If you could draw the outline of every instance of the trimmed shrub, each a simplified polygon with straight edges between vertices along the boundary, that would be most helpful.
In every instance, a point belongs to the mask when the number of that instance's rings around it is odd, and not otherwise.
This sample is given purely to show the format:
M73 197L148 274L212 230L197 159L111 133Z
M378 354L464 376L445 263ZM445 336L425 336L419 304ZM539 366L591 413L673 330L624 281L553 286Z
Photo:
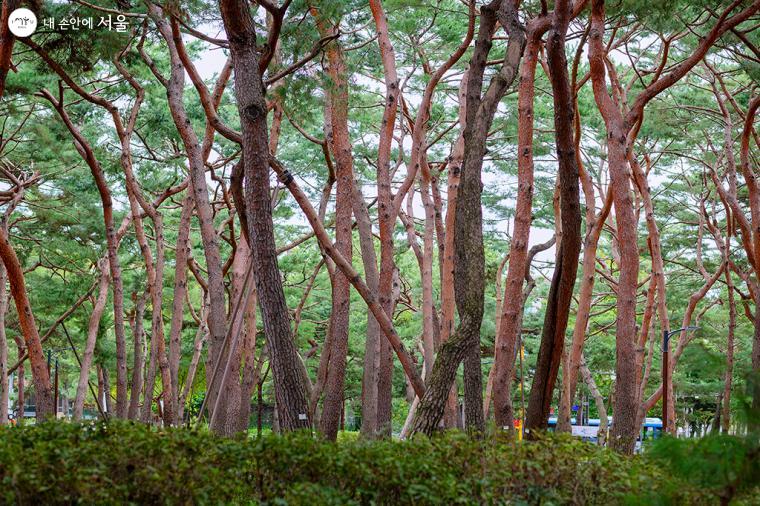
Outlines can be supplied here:
M682 455L669 450L631 459L566 436L546 435L537 441L520 443L502 439L474 440L461 433L451 433L430 439L420 437L406 442L383 441L369 442L346 437L336 444L315 439L311 434L269 435L256 439L224 439L202 431L183 429L158 429L130 422L82 423L53 422L30 427L0 429L0 501L12 504L472 504L713 504L725 493L721 485L705 487L688 477L663 475L658 466L667 458L694 458L688 442L674 442L683 446ZM735 487L735 494L754 498L752 487ZM747 460L749 453L736 458Z

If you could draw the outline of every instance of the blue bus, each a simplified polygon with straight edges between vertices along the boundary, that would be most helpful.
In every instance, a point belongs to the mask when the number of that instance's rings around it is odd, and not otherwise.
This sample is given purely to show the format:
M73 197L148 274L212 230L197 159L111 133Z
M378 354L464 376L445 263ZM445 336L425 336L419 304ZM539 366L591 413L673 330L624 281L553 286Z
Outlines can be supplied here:
M663 428L662 419L655 417L647 417L644 421L636 442L636 451L641 451L641 446L643 441L650 441L661 437ZM585 441L596 443L600 423L600 419L588 419L586 425L576 425L576 419L571 417L572 432L574 436L579 437ZM552 416L548 420L548 427L549 431L554 431L557 424L557 417ZM613 426L613 418L608 416L608 430Z

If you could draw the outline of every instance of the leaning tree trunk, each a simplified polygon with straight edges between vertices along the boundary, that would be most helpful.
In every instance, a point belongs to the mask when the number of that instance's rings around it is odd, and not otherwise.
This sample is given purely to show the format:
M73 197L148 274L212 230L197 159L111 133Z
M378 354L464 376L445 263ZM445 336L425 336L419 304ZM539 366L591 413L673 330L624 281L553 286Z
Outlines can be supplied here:
M183 423L185 416L184 410L186 402L191 393L198 365L200 362L202 348L208 336L208 332L203 323L201 323L198 328L196 333L196 337L194 342L193 353L187 372L185 379L185 383L181 392L178 404L178 421Z
M242 345L242 371L240 385L240 405L238 426L236 432L247 432L250 421L251 401L254 389L258 381L258 375L256 365L256 310L257 304L256 293L254 287L250 286L251 293L250 293L246 307L243 308L244 338ZM245 237L241 237L241 243L245 241ZM250 250L246 243L246 251Z
M106 265L100 265L100 276L98 294L89 320L87 337L84 351L81 362L79 379L78 381L72 418L76 421L81 420L83 413L84 403L87 390L89 383L89 374L94 355L95 347L101 319L107 300L110 281Z
M607 411L601 394L586 363L585 358L582 354L579 363L579 369L582 377L592 395L599 414L600 423L597 438L597 444L600 446L604 446L606 442L608 423Z
M7 272L13 299L16 307L22 334L27 348L31 365L33 382L35 387L36 399L36 415L39 420L43 420L54 415L53 394L50 379L37 328L27 293L22 267L14 250L8 240L8 234L4 227L0 227L0 256Z
M113 199L102 166L96 157L91 145L74 124L65 109L63 100L56 100L54 96L46 90L42 90L42 95L51 103L58 113L74 139L76 148L89 167L99 193L103 210L107 250L113 294L114 332L116 341L117 369L117 416L121 418L128 418L126 379L127 375L126 358L126 344L124 318L124 296L120 262L118 255L119 240L115 227L113 213Z

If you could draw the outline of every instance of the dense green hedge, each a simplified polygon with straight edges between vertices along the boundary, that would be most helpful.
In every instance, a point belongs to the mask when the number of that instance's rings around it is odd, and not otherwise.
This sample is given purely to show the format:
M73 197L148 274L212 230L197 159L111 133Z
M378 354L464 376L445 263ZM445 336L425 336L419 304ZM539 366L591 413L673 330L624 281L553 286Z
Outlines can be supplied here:
M747 483L757 472L757 462L745 440L718 437L700 450L698 444L671 440L645 457L626 458L567 437L552 436L530 443L475 441L461 434L402 442L362 442L349 437L337 444L319 441L307 434L239 440L217 438L207 433L180 429L156 430L136 423L76 424L56 422L34 427L0 429L0 501L12 504L110 504L114 503L157 504L591 504L715 504L730 478L736 481L731 490L748 504L758 497ZM708 485L692 469L699 459L713 461ZM722 479L719 461L726 460L737 472ZM680 473L673 457L691 462ZM665 465L682 479L660 471Z

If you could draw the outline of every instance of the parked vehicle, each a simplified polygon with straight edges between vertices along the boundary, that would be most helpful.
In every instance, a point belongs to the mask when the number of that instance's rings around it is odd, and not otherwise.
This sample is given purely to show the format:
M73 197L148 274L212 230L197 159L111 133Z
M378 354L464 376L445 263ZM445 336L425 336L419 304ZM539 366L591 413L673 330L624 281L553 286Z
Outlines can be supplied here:
M636 443L635 452L642 452L642 443L645 441L650 441L661 437L663 424L661 419L656 417L647 417L642 425L642 429L639 434ZM601 419L588 419L586 425L576 425L576 418L571 418L572 431L572 435L580 438L586 441L594 443L598 442L598 433ZM548 421L548 427L550 431L554 431L557 424L557 417L550 417ZM609 416L607 428L609 430L613 424L613 418Z

